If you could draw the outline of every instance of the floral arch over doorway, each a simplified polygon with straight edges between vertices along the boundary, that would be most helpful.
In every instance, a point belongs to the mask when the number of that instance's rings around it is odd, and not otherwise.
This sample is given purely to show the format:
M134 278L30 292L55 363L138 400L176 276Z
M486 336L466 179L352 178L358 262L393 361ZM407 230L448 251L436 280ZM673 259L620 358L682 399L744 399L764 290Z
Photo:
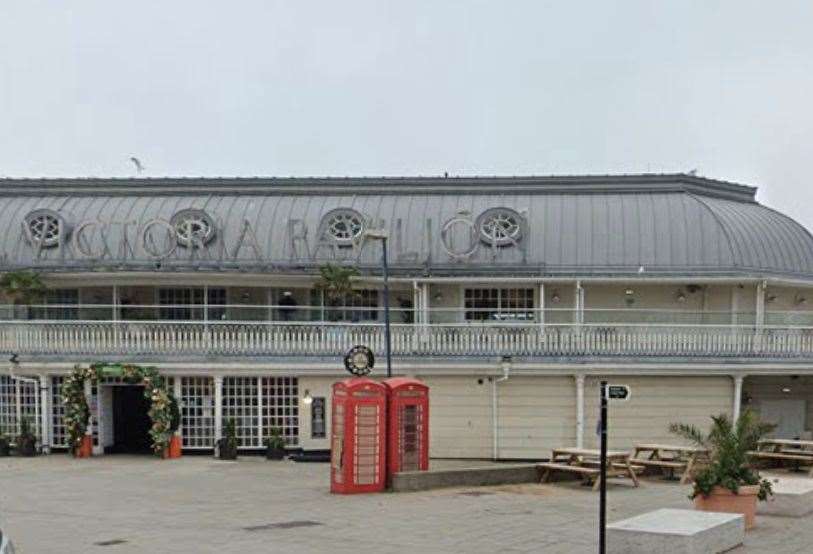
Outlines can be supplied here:
M158 455L162 455L169 446L171 439L180 422L180 414L177 401L166 389L166 382L155 367L130 364L108 363L93 363L86 367L76 365L72 373L65 379L62 390L65 413L64 419L73 453L79 448L87 431L90 418L90 411L85 393L85 383L108 378L121 378L126 384L144 385L144 397L152 403L148 414L153 424L149 430L153 451Z

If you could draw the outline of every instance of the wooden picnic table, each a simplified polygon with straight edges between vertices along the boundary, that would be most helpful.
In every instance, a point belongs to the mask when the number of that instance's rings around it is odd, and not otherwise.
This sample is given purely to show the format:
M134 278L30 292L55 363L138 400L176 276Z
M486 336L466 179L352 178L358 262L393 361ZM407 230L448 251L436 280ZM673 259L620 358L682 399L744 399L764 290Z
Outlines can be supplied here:
M681 484L685 484L692 479L692 472L698 463L708 458L709 451L703 448L679 445L646 443L635 445L633 454L630 460L631 464L658 468L669 477L673 477L676 469L682 472L680 480Z
M757 450L749 453L750 457L763 460L773 460L781 462L789 461L794 464L793 470L798 471L801 464L812 465L809 474L813 478L813 441L806 440L784 439L764 439L759 441Z
M572 448L557 448L552 451L551 462L538 464L538 468L542 470L540 482L548 482L555 471L579 474L587 482L593 479L593 489L597 490L600 485L600 450L596 449ZM633 468L630 463L630 456L628 452L618 451L607 451L607 477L627 477L631 479L635 487L640 486Z

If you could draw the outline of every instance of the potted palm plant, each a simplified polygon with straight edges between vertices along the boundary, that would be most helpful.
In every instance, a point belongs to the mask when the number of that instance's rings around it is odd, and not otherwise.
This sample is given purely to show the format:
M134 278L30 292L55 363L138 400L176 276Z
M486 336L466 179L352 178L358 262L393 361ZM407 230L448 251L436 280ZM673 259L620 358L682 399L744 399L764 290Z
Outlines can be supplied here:
M264 443L266 447L266 458L269 460L280 460L284 459L285 453L285 441L282 435L282 431L277 427L272 427L269 432L269 437L265 439Z
M226 419L224 422L224 436L217 441L218 458L222 460L236 460L238 444L236 433L236 422L232 419Z
M20 425L20 433L16 440L16 450L18 455L26 457L33 457L36 453L36 437L31 429L31 423L29 418L22 418Z
M757 500L766 500L772 493L770 481L761 478L757 470L751 467L749 460L749 451L756 450L759 441L774 429L775 425L762 422L752 410L745 410L735 423L725 414L712 417L712 428L705 434L693 425L675 424L670 425L671 432L709 451L708 464L695 474L692 496L696 510L744 514L746 530L754 526Z
M345 303L348 298L352 298L354 294L352 278L359 275L358 270L354 267L348 267L331 264L326 264L319 268L320 278L315 285L315 289L322 292L327 305L331 308L327 313L329 321L336 321L340 319L341 313L337 308Z

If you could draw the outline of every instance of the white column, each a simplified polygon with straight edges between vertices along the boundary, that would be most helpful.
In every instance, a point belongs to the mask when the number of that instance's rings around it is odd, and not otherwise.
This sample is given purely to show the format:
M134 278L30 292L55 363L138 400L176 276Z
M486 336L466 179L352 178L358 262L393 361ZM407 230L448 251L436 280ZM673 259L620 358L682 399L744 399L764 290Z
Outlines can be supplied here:
M757 286L756 291L755 320L755 326L758 331L763 329L765 316L765 290L767 285L766 281L761 281Z
M178 407L182 414L183 407L181 401L182 394L181 377L179 376L175 376L173 382L173 394L177 403ZM183 433L182 422L182 417L177 430L176 435L182 437Z
M739 321L739 286L735 284L736 285L732 285L731 294L731 325L737 325Z
M265 439L265 432L263 420L263 377L256 377L257 381L257 410L258 432L260 446L263 446L263 442Z
M118 320L118 302L119 304L118 295L118 287L115 283L112 287L112 321L115 322Z
M41 431L40 436L41 444L43 453L49 453L52 440L50 424L50 399L49 395L50 389L50 378L45 375L39 375L40 402L40 427Z
M421 283L421 290L422 301L421 310L421 317L424 324L428 324L430 322L429 307L430 302L429 291L429 287L428 283Z
M215 414L214 412L215 428L215 441L219 440L222 436L222 399L223 377L219 375L214 377L215 407L214 405Z
M576 383L576 391L577 395L576 404L576 444L577 448L584 448L584 414L585 412L584 397L585 377L582 373L574 376Z
M584 323L584 290L582 286L580 279L579 281L576 281L575 294L575 323L580 324Z
M539 312L538 321L540 327L544 327L545 321L545 286L544 282L540 282L538 287L539 305Z
M743 375L733 375L734 385L734 393L733 416L733 421L735 422L739 419L742 399L742 388L744 377Z

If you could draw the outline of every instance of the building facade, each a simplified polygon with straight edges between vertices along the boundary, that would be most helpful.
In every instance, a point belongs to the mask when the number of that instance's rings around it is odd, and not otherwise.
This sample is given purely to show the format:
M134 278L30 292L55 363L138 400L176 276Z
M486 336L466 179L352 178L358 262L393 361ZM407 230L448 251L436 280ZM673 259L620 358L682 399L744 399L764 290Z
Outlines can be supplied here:
M242 449L260 449L271 427L280 427L291 449L329 449L330 385L343 376L342 355L355 344L369 345L379 358L372 376L383 375L384 329L381 233L387 234L394 374L417 376L431 386L431 456L436 457L522 459L548 457L553 446L595 445L599 382L603 379L631 385L632 399L613 408L611 448L626 448L639 441L671 441L666 426L675 420L707 426L709 415L751 407L778 424L777 436L808 436L813 427L813 238L799 223L756 202L755 188L681 174L571 177L212 179L0 179L0 272L37 271L48 286L44 298L32 304L8 295L0 309L0 349L10 361L0 372L0 426L11 435L30 417L46 450L66 447L60 386L75 364L126 362L157 367L181 402L183 447L188 450L211 450L227 419L235 420ZM143 412L129 386L113 379L95 384L90 392L95 452L131 449ZM317 286L325 264L358 268L354 292L337 299Z

